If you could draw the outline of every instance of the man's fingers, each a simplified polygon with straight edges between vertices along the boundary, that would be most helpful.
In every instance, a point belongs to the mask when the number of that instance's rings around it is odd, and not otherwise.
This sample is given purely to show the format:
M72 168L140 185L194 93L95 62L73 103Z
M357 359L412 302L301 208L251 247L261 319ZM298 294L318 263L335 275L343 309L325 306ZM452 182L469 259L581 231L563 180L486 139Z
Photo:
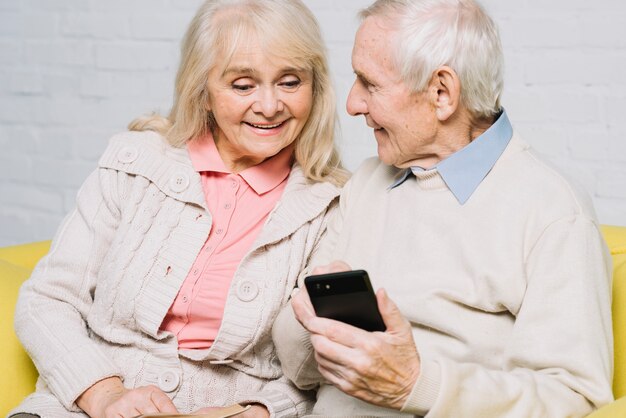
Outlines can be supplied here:
M348 347L356 347L361 346L371 340L372 336L370 332L366 331L343 322L328 318L316 317L310 320L307 325L307 329L312 333L322 335L329 339L329 340Z
M387 332L402 331L407 327L408 322L397 306L388 296L388 295L384 289L379 289L376 293L377 304L383 320L387 329Z
M328 368L323 364L318 363L318 369L321 375L333 385L341 388L341 387L345 386L346 379L344 377L338 370L332 367Z
M311 334L311 342L315 350L317 362L328 369L343 369L366 373L371 366L371 358L367 349L376 349L378 340L372 334L362 330L356 329L361 335L352 334L354 338L350 340L350 346L343 341L336 341L325 335L315 334Z
M351 349L340 344L338 344L321 335L313 334L311 336L311 342L315 350L315 358L318 364L330 369L342 367L346 364L346 359L350 358Z
M292 298L291 303L297 320L306 328L310 331L309 327L309 323L316 315L308 293L303 285L298 292L292 293ZM317 267L312 270L311 275L315 275L338 272L347 271L351 269L347 263L338 260L326 265Z
M319 266L313 269L311 273L313 275L325 274L339 272L348 271L352 269L348 264L340 260L336 260L325 266Z
M299 292L292 297L291 305L294 312L296 318L304 327L308 329L307 325L310 320L315 317L314 309L311 303L306 289L302 288Z

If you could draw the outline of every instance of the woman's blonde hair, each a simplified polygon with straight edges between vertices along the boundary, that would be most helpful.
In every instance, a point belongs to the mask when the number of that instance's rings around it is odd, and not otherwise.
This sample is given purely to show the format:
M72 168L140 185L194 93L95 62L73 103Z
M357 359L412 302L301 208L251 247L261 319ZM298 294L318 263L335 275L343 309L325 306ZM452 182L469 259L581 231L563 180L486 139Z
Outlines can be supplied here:
M348 174L342 167L334 141L337 122L335 95L330 78L325 48L317 21L309 9L299 0L206 0L193 19L182 42L181 62L176 79L174 104L168 117L154 115L137 118L128 127L132 130L153 130L165 136L171 145L181 147L188 141L204 136L215 127L215 121L207 110L208 98L208 73L217 65L226 66L229 62L216 62L217 57L224 57L229 61L239 45L254 36L265 52L294 61L297 66L311 71L313 78L313 105L309 118L295 142L295 159L301 166L306 177L313 181L329 181L337 185L345 184Z

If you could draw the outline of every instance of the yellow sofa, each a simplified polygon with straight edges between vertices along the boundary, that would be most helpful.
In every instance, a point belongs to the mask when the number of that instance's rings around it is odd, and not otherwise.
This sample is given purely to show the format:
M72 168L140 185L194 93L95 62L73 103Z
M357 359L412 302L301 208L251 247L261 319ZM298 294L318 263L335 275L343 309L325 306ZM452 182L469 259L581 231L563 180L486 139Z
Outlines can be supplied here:
M3 302L0 306L0 368L0 417L3 417L27 395L34 390L37 372L28 356L23 350L15 335L13 328L13 314L19 286L28 277L36 262L49 250L49 241L16 246L0 248L0 296ZM614 268L612 313L615 342L615 372L613 384L613 392L617 400L592 414L587 418L611 418L626 417L626 227L603 226L602 231L613 256Z

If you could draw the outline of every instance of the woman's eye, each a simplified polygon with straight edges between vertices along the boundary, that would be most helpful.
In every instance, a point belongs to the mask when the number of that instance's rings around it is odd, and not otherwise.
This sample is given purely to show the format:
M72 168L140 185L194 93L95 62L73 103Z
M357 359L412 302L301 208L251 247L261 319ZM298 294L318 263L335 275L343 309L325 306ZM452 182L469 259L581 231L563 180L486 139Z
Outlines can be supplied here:
M247 77L240 77L240 78L233 80L232 79L231 85L233 89L234 90L238 92L249 92L255 88L256 84L251 78Z
M247 91L248 91L254 88L254 86L250 84L233 84L232 86L235 90L244 92Z
M301 81L297 79L292 79L294 80L289 80L280 82L279 85L288 89L293 89L297 87L301 84Z

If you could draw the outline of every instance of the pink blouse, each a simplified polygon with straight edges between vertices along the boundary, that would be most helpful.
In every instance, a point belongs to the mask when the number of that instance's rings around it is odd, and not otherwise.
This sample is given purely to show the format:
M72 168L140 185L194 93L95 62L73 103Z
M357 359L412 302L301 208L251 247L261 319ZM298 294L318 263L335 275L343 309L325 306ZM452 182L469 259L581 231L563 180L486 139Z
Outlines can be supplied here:
M250 249L267 217L282 195L291 169L293 148L289 146L273 157L234 175L225 167L212 138L208 136L202 140L190 141L187 147L194 169L200 173L208 209L212 216L212 227L209 235L161 325L161 329L175 334L178 338L179 348L194 349L210 348L220 327L231 281L241 260Z

